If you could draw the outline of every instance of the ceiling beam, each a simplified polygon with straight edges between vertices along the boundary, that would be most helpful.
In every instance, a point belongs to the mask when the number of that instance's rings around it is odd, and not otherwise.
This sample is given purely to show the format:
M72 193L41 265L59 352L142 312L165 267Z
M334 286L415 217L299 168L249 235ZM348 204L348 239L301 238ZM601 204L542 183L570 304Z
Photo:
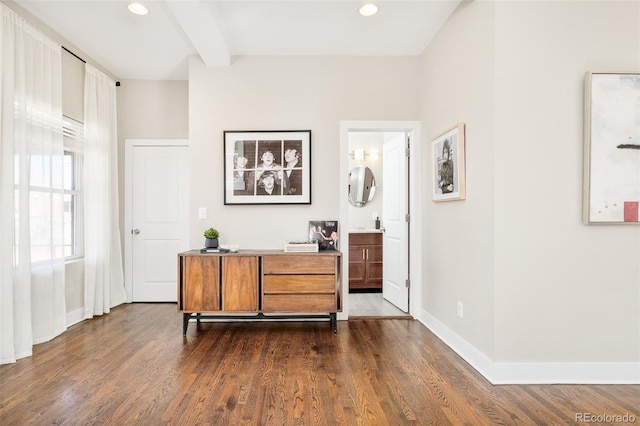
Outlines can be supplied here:
M190 1L178 1L166 0L167 6L177 20L182 29L191 42L203 61L208 66L230 66L230 55L213 12L208 2L204 0Z

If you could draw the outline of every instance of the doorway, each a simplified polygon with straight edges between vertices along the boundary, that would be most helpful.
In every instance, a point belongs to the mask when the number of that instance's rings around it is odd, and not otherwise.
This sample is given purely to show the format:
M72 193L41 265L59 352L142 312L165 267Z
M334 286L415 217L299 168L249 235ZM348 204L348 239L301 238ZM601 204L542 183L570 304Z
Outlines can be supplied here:
M416 237L421 233L421 221L417 212L421 202L417 196L416 187L419 180L419 170L414 164L420 153L420 122L377 122L341 122L341 186L344 190L341 198L341 239L348 245L352 234L354 243L349 250L343 250L343 282L344 294L343 315L338 318L371 316L380 317L416 317L420 311L420 289L418 285L410 286L412 282L419 283L421 275L421 239ZM360 282L360 270L358 265L361 249L355 242L362 240L362 232L374 241L375 232L381 232L384 237L376 239L390 247L394 244L391 252L387 251L387 256L382 256L381 288L357 289L349 291L350 268L355 275L352 282ZM355 166L370 166L380 190L372 199L369 207L355 209L348 199L349 171ZM381 165L388 169L390 163L405 162L399 178L395 176L388 182L382 183L385 179ZM410 154L407 160L405 153L405 144L401 143L401 154L397 156L398 148L390 151L384 147L389 141L400 138L403 142L408 137L410 141L406 152ZM383 202L385 186L392 204L399 207L393 211L384 211ZM385 214L389 224L401 238L387 238L391 233L385 227ZM375 229L375 218L381 218L380 230ZM383 273L396 271L395 278ZM409 248L409 226L413 237ZM404 227L407 235L398 234ZM363 257L371 253L365 248ZM371 287L375 287L375 280L370 283ZM385 150L388 156L385 164ZM377 150L378 155L370 155ZM411 217L415 219L405 223ZM357 156L360 162L354 161Z
M186 140L125 140L125 287L129 301L138 302L175 302L177 298L177 253L189 249L188 232L188 188L188 146Z

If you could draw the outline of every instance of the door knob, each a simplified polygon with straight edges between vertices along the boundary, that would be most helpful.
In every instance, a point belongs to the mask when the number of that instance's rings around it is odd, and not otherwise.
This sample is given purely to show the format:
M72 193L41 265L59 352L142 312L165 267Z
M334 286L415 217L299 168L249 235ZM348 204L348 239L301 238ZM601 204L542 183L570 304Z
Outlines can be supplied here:
M131 232L131 234L135 234L136 235L140 233L140 230L138 229L132 229Z

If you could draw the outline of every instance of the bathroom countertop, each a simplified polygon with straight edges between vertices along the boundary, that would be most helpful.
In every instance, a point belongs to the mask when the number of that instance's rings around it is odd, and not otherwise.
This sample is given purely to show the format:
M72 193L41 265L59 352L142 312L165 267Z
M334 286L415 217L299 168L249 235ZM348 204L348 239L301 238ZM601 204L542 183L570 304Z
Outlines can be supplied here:
M383 231L379 229L351 229L350 228L349 233L380 233Z

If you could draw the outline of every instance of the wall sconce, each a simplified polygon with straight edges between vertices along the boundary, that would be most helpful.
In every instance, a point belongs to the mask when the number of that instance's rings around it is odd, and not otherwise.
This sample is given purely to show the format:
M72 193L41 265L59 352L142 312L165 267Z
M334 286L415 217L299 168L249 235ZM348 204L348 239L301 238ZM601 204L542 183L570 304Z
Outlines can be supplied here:
M353 158L356 160L363 160L365 156L365 151L362 149L355 149L353 152Z
M368 152L363 149L355 149L351 152L349 153L350 157L354 159L355 160L364 160L366 156L369 156L371 160L377 160L379 157L379 153L378 149L375 148Z

